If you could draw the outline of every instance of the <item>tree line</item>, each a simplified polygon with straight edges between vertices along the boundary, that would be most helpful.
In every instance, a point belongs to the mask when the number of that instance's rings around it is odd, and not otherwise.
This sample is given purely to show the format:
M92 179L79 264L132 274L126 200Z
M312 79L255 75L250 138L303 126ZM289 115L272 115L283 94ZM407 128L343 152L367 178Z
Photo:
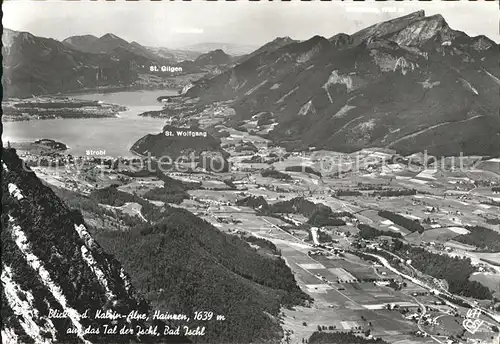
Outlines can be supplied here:
M388 231L380 230L366 224L360 224L357 226L360 231L358 232L358 236L363 239L367 240L371 240L377 238L375 237L384 236L388 236L401 239L404 237L399 233L392 231Z
M462 234L458 236L453 238L454 240L468 245L475 246L480 250L486 252L500 252L500 233L485 227L479 226L467 226L466 229L469 230L469 234Z
M401 226L413 232L423 233L425 229L424 228L420 223L418 220L410 219L402 215L394 213L394 212L383 210L382 210L378 212L378 215L391 221L396 224Z
M406 244L396 239L392 249L397 255L406 259L410 259L412 266L426 274L439 279L444 279L448 282L449 291L454 294L481 299L492 299L492 293L490 289L475 281L469 281L469 278L475 270L471 263L470 258L451 257L444 254L442 255L432 253L420 247L415 247Z

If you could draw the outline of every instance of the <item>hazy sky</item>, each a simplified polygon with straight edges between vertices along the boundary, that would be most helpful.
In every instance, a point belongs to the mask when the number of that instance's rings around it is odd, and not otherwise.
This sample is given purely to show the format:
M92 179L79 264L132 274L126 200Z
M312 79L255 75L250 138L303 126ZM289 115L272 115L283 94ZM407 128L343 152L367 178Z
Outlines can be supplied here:
M74 35L92 34L98 36L108 33L113 33L129 41L136 41L147 46L180 47L203 42L236 43L254 46L259 46L277 37L288 36L295 39L307 39L317 34L328 37L340 32L351 33L380 21L386 20L422 9L429 15L439 13L444 16L451 28L463 31L472 36L483 34L500 43L498 3L482 1L438 2L366 2L362 3L342 2L297 2L249 2L245 1L225 2L210 2L195 0L190 2L148 1L131 2L117 1L110 2L98 1L48 1L8 0L3 2L3 26L11 29L30 32L36 35L61 40Z

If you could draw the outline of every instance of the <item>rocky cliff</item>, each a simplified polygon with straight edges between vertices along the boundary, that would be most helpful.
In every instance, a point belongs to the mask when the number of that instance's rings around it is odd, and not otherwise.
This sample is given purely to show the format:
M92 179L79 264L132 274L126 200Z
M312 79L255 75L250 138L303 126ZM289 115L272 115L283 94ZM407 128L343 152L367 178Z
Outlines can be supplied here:
M1 217L2 225L1 241L2 245L2 343L90 343L187 342L183 337L165 337L137 336L137 326L145 328L154 324L130 316L131 312L147 314L149 310L148 305L134 290L128 275L114 257L106 253L87 231L86 225L79 211L71 210L25 166L12 149L2 149L2 199L3 209ZM109 328L118 327L118 332L122 327L133 328L134 334L104 334L105 325ZM98 314L120 314L122 317L103 318ZM154 326L163 327L160 322Z

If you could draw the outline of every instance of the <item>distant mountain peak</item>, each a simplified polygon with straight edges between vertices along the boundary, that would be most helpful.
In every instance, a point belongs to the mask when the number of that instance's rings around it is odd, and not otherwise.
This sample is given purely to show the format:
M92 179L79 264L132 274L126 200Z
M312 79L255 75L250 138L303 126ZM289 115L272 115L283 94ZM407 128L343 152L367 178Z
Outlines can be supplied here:
M99 38L93 35L87 34L88 35L72 36L67 38L62 41L62 43L78 49L78 47L82 46L86 47L90 45L94 42L98 40Z
M84 34L86 35L82 35L70 37L67 39L76 38L81 38L94 39L98 39L98 37L90 34Z
M473 37L474 43L473 42L473 46L476 50L483 51L481 50L486 50L497 44L495 42L484 35L478 35L480 36Z
M404 20L410 20L414 19L416 20L425 18L425 11L423 10L417 10L419 11L415 11L408 14L388 21L388 22Z
M305 41L304 41L300 43L306 47L309 47L316 46L321 48L326 47L330 44L329 43L328 39L324 37L319 35L316 35L311 38Z
M449 40L454 36L446 21L442 15L438 14L432 16L421 18L421 20L413 21L391 38L391 40L401 45L411 46L412 45L418 45L424 43L434 37L438 37L444 40Z
M294 42L294 40L288 36L283 36L285 37L279 37L275 38L272 42L277 42L275 43L279 42L284 43L290 42L288 43Z
M353 43L352 42L352 39L350 35L343 33L339 33L333 36L328 39L331 44L335 47L338 47Z
M108 33L100 37L100 39L116 39L123 40L123 39L111 33Z
M351 36L355 44L363 42L369 43L378 40L382 39L395 42L400 45L407 46L420 45L437 36L443 40L447 40L454 37L454 31L450 29L446 21L442 15L438 14L426 17L424 11L420 10L406 15L376 24L357 32Z
M232 58L221 49L217 49L201 55L194 61L197 65L216 65L230 63Z
M79 39L97 39L99 38L95 36L90 34L87 34L83 35L71 36L63 40L63 42L68 40Z
M316 35L314 36L308 40L311 41L319 41L317 42L327 40L326 38L320 35Z
M498 127L498 116L491 116L498 111L498 97L491 89L498 85L498 45L485 37L470 37L462 32L451 29L442 15L425 16L425 11L417 11L404 16L379 23L352 34L338 33L328 40L319 36L277 48L270 42L256 51L232 69L203 83L197 83L186 93L187 97L215 100L235 99L233 107L238 115L238 119L251 120L253 115L262 112L272 112L277 124L269 133L270 139L290 149L304 149L312 146L351 152L360 148L372 146L388 147L406 153L425 149L438 155L487 154L498 151L498 134L483 136ZM292 114L315 114L312 116L292 116Z

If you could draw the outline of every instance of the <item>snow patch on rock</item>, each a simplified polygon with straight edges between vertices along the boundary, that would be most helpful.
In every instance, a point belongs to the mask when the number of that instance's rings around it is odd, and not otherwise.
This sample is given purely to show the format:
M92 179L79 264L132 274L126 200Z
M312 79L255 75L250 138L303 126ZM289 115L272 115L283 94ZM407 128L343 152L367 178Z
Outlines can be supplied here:
M245 93L246 97L247 96L251 94L266 83L267 83L268 80L267 79L263 81Z
M186 85L182 88L181 93L181 95L183 95L187 93L189 89L190 89L195 86L193 85L195 84L190 83Z
M13 183L9 183L8 186L8 190L11 195L12 196L18 200L20 200L24 198L24 197L18 187L14 184Z
M402 46L400 47L409 52L423 57L427 60L428 60L428 52L422 51L416 47L408 46Z
M128 292L132 291L131 290L132 284L130 280L125 273L125 272L123 268L120 268L120 277L124 283L125 290Z
M293 59L291 55L288 53L286 53L282 55L274 62L277 63L282 61L286 63L287 62L292 60Z
M472 47L476 50L481 51L486 50L492 47L492 43L485 37L481 36L473 43Z
M88 232L83 224L77 225L75 223L74 227L78 234L81 239L84 240L86 246L91 249L95 247L96 245L96 243L94 239Z
M315 46L305 53L301 54L297 59L298 64L299 63L302 63L306 62L316 55L321 49L321 45L320 44L316 44Z
M68 305L65 297L60 287L56 285L50 276L50 274L38 257L33 254L26 236L20 226L16 225L13 217L9 215L9 222L12 227L12 236L17 246L26 259L27 264L39 275L41 281L48 289L59 303L64 311L68 316L73 325L77 330L79 338L86 344L92 344L88 341L83 337L84 329L80 321L80 316L79 312Z
M333 84L341 84L345 85L348 90L349 91L350 91L354 90L354 86L352 78L349 76L344 76L339 74L337 70L334 70L330 75L329 79L327 81L323 86L323 88L327 88L329 86Z
M397 60L393 71L397 71L399 69L403 75L405 75L409 72L414 70L416 65L411 62L409 62L403 57L399 57Z
M325 84L322 87L325 91L331 103L333 103L333 99L332 99L328 89L330 85L337 84L341 84L346 86L348 92L349 92L355 89L353 81L351 77L349 76L339 74L337 70L333 70Z
M345 116L349 110L356 108L356 106L353 106L346 104L334 115L333 114L333 118L341 118Z
M287 97L296 91L299 87L297 86L294 88L289 92L279 99L276 103L280 103L284 101Z
M310 100L302 106L297 114L297 115L302 116L304 116L310 114L316 114L316 110L313 104L312 105L312 100Z
M51 343L56 340L56 330L51 320L49 319L43 319L46 326L40 327L34 320L40 320L38 311L34 304L34 296L28 291L23 291L15 281L12 275L12 271L9 266L3 265L2 268L1 279L4 292L8 304L12 310L18 317L19 323L27 335L31 337L36 343ZM18 343L17 336L13 329L2 330L2 343ZM44 333L50 333L52 340L49 339L42 336L42 328ZM21 294L24 298L19 298Z
M436 86L440 85L440 81L431 82L430 79L430 77L423 82L419 82L419 84L421 84L424 89L430 89Z
M94 273L99 282L103 287L105 289L108 300L116 299L116 296L109 287L108 282L104 273L99 267L92 254L86 246L82 244L81 249L82 257L89 267Z
M413 71L416 67L415 63L407 61L403 56L397 58L389 54L380 51L375 49L370 50L370 54L374 59L375 62L379 67L381 71L386 72L395 71L400 70L403 75L406 75L409 71Z
M414 45L419 45L439 34L444 39L451 38L447 25L443 18L440 14L417 21L415 21L400 31L395 35L391 37L391 40L395 42L399 45L403 45L407 46Z
M397 59L390 55L375 49L371 49L373 50L370 50L370 54L374 59L375 63L377 64L381 71L385 72L392 71L393 71L396 64Z
M483 68L482 70L491 78L498 84L500 85L500 79L496 77L488 71Z
M237 84L236 90L238 90L242 88L247 84L247 80L244 81L244 82L238 85Z
M471 83L466 80L461 78L462 79L460 79L464 87L468 89L474 93L475 95L479 95L478 91L473 87Z
M19 343L18 338L13 329L11 328L5 328L1 330L1 332L2 344Z
M358 129L362 131L368 131L373 129L376 123L376 120L374 119L370 119L369 121L363 122L358 125L357 126Z

